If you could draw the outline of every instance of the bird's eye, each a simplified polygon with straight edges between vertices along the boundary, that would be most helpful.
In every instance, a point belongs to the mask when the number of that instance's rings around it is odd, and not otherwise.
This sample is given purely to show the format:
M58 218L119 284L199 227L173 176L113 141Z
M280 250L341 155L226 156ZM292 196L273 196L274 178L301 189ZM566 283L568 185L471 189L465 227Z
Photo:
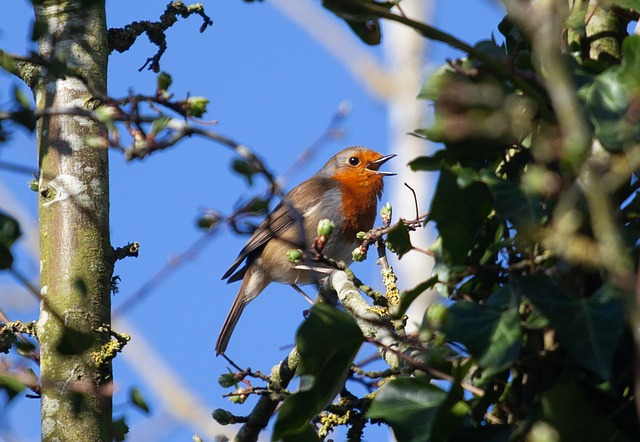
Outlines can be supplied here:
M348 159L348 163L352 166L354 166L358 165L360 161L359 158L355 157L351 157Z

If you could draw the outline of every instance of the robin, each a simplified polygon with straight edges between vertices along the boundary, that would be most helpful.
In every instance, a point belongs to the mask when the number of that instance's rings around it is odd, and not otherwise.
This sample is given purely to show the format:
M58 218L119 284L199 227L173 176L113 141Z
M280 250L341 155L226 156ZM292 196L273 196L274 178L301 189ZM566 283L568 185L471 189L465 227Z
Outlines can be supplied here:
M265 219L254 232L232 265L222 277L229 283L242 279L242 284L220 332L215 349L217 355L224 353L232 333L245 306L256 297L273 281L292 285L312 283L318 281L318 275L311 271L298 269L287 257L287 252L292 249L310 250L316 235L317 225L321 219L333 220L334 228L330 238L323 250L324 254L338 261L352 262L352 250L359 244L355 234L361 231L367 231L372 228L377 212L377 202L383 192L383 177L396 174L379 170L380 166L396 155L383 155L368 148L357 146L347 148L336 154L314 175L291 190L282 201ZM244 260L246 265L237 270Z

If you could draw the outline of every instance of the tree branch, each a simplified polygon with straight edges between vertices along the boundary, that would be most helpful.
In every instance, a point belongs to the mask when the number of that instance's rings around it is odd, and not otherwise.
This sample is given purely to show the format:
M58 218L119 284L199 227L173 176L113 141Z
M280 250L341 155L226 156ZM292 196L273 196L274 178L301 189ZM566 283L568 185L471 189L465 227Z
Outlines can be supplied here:
M146 67L156 73L160 71L160 59L167 48L165 31L175 24L180 16L187 19L190 15L196 14L201 16L203 20L203 24L199 30L203 33L206 28L212 25L212 21L205 13L202 4L196 4L187 6L181 1L174 1L169 4L164 12L156 22L146 21L134 22L125 26L124 28L112 28L108 30L108 40L109 54L115 50L121 53L125 52L133 45L138 37L144 33L152 43L159 47L155 55L147 59L143 66L138 70L142 71Z

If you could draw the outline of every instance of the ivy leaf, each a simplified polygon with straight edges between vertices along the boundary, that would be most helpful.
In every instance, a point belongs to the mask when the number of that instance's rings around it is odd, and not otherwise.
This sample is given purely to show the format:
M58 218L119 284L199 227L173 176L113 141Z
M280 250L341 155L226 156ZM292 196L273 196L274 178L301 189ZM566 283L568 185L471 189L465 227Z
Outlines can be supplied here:
M589 118L594 127L595 136L599 139L604 147L613 152L619 152L628 144L632 142L638 135L638 129L630 126L624 119L629 105L629 91L620 81L619 66L614 66L598 76L591 82L581 88L578 93L585 103L585 108Z
M534 275L516 279L511 283L514 290L527 297L536 308L549 320L550 326L556 330L558 340L567 350L579 364L605 380L610 378L613 360L619 339L623 331L623 311L619 300L611 296L605 296L609 288L605 286L603 290L589 298L574 299L565 295L555 283L547 275Z
M519 184L509 180L500 179L495 177L485 177L482 181L486 183L493 197L496 212L501 219L512 223L516 226L532 227L538 225L542 217L542 207L539 201L525 195Z
M399 259L407 252L413 249L410 239L409 230L407 225L403 223L399 223L396 228L388 232L386 239L386 245L389 250L397 255Z
M479 366L499 371L507 367L518 357L521 346L522 331L520 326L518 310L515 305L503 311L471 302L458 302L449 306L449 313L442 329L449 340L463 344L467 350L476 360Z
M447 393L441 389L422 379L417 378L401 377L392 380L381 387L367 412L367 417L371 419L382 419L392 427L396 439L405 442L421 442L430 439L440 406L447 400Z
M628 439L616 426L610 418L595 412L589 405L590 399L582 388L576 382L567 382L558 384L551 388L541 392L539 400L534 412L535 417L548 423L554 427L558 433L559 440L567 440L600 441L604 440L617 441L623 441Z
M449 168L443 168L440 175L431 205L430 219L436 222L439 233L442 239L443 260L450 265L459 265L464 264L474 239L492 208L491 197L485 183L475 182L463 188L458 184L456 174Z
M296 337L296 342L300 356L300 390L290 396L283 402L274 427L273 439L286 441L309 437L314 434L310 422L338 393L343 386L351 364L364 340L360 330L349 315L327 304L317 304L312 307L309 317L301 326Z

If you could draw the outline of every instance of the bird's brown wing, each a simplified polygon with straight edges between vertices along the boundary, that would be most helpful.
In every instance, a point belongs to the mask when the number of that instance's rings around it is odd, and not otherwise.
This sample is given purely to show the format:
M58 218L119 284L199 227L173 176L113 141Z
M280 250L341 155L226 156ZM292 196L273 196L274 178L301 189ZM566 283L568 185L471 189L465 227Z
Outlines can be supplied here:
M259 254L270 239L281 237L287 228L295 224L297 217L292 214L288 204L281 202L275 208L256 229L231 266L221 278L228 279L228 283L234 282L243 278L248 266ZM295 208L300 216L299 220L301 223L303 214L319 203L321 198L335 185L328 179L316 177L303 182L293 189L287 196L289 202L295 201ZM246 258L248 262L236 272L236 270ZM302 240L305 232L301 231ZM296 247L305 247L299 245Z

